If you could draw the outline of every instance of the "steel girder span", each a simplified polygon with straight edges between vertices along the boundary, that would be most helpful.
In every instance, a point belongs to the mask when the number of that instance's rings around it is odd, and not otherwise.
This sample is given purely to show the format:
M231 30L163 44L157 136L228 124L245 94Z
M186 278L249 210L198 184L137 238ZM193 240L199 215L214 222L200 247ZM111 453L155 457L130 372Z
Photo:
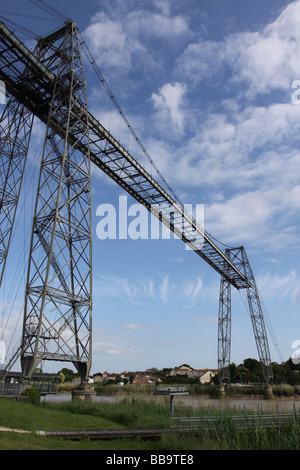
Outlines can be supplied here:
M269 351L259 299L254 278L243 248L224 250L183 208L98 121L87 109L86 87L77 28L73 21L68 21L64 27L45 38L39 38L33 54L3 23L0 23L0 79L5 82L7 90L20 106L18 117L28 114L21 138L28 153L27 139L32 115L46 124L46 129L33 226L26 290L26 297L21 358L24 375L28 377L41 359L72 361L77 367L83 379L87 377L91 362L91 330L92 306L91 283L91 239L90 162L96 165L159 219L221 275L223 286L221 292L228 292L231 285L238 289L247 289L251 317L260 359L264 368L266 382L270 384L272 377ZM222 300L225 294L220 295L218 359L220 369L226 370L230 345L228 303ZM15 138L9 127L1 135L1 150L3 155L8 152L9 144ZM170 223L170 207L172 211L172 219ZM234 250L241 256L233 256Z

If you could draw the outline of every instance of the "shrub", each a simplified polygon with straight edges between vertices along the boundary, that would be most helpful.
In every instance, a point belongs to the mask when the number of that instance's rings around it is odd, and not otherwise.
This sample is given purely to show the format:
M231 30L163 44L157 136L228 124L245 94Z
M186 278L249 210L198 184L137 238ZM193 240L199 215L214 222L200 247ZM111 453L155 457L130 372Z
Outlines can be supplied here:
M293 386L286 384L282 384L280 385L276 385L273 387L273 391L274 395L281 396L293 396L295 393L295 389Z
M30 388L26 388L22 393L22 396L27 396L30 404L37 405L39 405L40 401L40 393L37 389L36 387L28 387Z

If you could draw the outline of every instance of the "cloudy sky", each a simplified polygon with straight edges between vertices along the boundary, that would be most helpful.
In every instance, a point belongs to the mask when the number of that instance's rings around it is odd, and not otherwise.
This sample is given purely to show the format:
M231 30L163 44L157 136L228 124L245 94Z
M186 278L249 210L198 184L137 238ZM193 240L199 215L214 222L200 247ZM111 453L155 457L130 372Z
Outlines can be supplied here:
M293 352L292 343L300 337L299 309L300 305L299 227L300 191L300 80L300 1L276 0L251 1L229 0L72 0L53 0L51 5L77 22L83 40L126 116L156 165L183 203L205 205L205 229L221 242L232 247L245 246L262 298L273 361L287 360ZM100 240L97 236L97 208L103 204L113 204L118 211L119 197L126 194L97 170L93 174L93 216L94 220L93 269L94 312L93 317L93 372L108 370L114 372L176 366L186 362L195 368L217 368L217 324L220 276L178 240ZM89 62L84 55L90 109L124 146L151 171L148 164L107 95ZM232 362L239 363L248 357L258 358L249 315L245 305L245 291L233 293L232 320ZM35 36L46 34L62 24L29 1L17 0L11 5L2 7L0 14L33 32ZM42 133L36 124L35 141L31 150L30 165L37 165ZM32 48L34 39L15 26L16 33ZM8 324L16 324L18 307L14 306ZM135 202L128 197L128 207Z

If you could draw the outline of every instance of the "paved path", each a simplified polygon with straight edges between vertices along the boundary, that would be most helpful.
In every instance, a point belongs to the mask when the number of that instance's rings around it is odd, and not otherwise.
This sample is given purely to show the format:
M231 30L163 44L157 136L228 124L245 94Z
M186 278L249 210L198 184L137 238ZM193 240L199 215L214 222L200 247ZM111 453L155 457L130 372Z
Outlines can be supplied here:
M154 439L161 438L162 434L170 430L167 429L150 430L144 429L140 429L136 430L126 429L124 430L121 429L117 430L91 430L57 431L35 431L35 434L42 436L49 437L57 437L70 440L76 440L84 438L91 439L120 439L124 438L147 439ZM2 427L0 426L0 432L30 433L32 432L23 430Z
M21 430L17 429L14 429L3 427L0 426L0 432L7 432L24 433L30 433L30 431Z

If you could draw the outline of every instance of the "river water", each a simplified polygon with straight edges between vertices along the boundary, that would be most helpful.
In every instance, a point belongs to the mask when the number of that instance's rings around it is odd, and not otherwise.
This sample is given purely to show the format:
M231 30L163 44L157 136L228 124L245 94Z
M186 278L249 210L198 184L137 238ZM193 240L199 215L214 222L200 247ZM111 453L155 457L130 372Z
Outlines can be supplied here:
M221 399L213 398L205 395L201 396L196 396L186 395L188 396L175 397L174 402L175 407L184 407L188 406L193 408L204 407L215 407L224 409L229 408L255 410L274 411L279 409L281 411L300 411L300 402L299 398L275 398L271 400L266 400L261 397L246 397L242 396L231 398L233 397L226 397ZM52 402L58 402L71 401L71 394L63 393L62 394L52 395L48 395L41 397L41 401ZM119 395L117 396L96 396L95 401L98 402L106 402L115 403L126 398L134 398L127 395ZM142 395L135 395L134 399L153 400L160 402L165 402L169 397Z

